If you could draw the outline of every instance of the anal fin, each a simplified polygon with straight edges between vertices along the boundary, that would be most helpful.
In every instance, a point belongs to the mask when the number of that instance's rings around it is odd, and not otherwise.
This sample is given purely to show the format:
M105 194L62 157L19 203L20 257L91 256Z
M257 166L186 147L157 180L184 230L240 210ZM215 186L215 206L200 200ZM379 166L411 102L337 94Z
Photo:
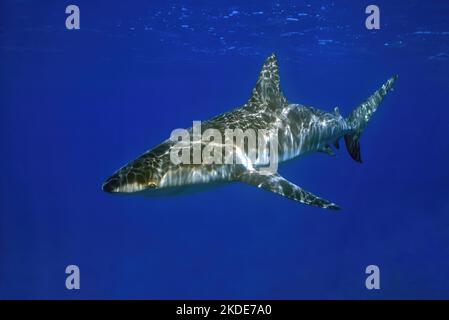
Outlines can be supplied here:
M331 156L336 156L335 152L333 150L329 145L326 145L319 150L319 151L327 154Z
M337 139L334 143L334 147L337 149L341 148L340 147L339 139Z
M256 171L251 171L245 173L240 176L240 181L241 181L275 193L285 197L305 204L327 209L337 210L341 209L337 205L329 201L319 197L309 192L290 182L281 176L277 174L260 173Z

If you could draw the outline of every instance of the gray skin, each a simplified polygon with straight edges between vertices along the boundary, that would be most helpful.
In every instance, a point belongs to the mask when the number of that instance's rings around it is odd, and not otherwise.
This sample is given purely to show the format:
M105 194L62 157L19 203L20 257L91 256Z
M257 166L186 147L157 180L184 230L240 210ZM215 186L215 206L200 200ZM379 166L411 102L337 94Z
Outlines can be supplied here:
M361 163L359 139L368 122L382 100L392 88L397 76L392 77L377 91L353 111L347 119L343 118L336 107L333 114L300 104L290 104L281 92L277 60L274 54L267 58L249 101L241 107L202 123L202 132L210 128L218 129L224 137L224 129L258 130L262 129L267 130L269 135L278 134L278 161L282 162L314 152L323 152L334 155L331 145L339 146L338 140L343 137L351 157ZM178 193L193 187L209 186L213 184L240 181L270 191L302 203L328 209L340 209L337 205L313 194L288 181L277 173L260 172L261 164L244 162L240 164L174 164L170 158L170 152L177 142L167 140L120 169L104 182L103 190L110 193L135 194L143 194L149 196L158 196L164 194ZM233 150L235 157L242 156L241 151L236 145Z

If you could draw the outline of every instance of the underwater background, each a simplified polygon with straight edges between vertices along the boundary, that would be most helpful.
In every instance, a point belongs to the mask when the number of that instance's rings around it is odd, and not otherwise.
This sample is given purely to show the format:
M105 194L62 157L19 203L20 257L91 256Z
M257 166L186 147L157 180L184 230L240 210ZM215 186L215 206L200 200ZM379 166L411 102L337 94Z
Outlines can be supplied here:
M0 217L0 298L79 299L348 299L449 298L449 2L445 1L207 1L201 2L131 1L8 1L0 1ZM345 117L395 73L399 75L394 91L388 94L361 138L362 164L355 163L342 145L337 157L313 154L280 167L280 173L290 181L343 207L339 213L307 206L247 185L236 183L193 194L169 198L119 197L101 191L101 183L121 166L169 137L171 130L191 126L193 120L205 120L246 103L265 58L273 52L278 56L282 88L288 100L330 111L337 105ZM65 289L65 268L72 263L81 268L81 290ZM365 8L372 3L380 6L381 30L367 30ZM80 6L81 30L67 30L65 7L71 4ZM365 289L365 268L372 264L379 266L381 290Z

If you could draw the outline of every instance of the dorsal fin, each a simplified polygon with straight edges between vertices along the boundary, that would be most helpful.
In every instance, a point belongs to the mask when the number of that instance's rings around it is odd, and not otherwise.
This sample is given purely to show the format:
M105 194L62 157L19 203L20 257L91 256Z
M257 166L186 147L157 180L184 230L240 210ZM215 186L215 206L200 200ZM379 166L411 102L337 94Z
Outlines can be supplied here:
M280 83L279 70L277 60L275 54L271 54L266 60L260 73L258 80L254 89L253 88L252 96L249 101L249 106L254 107L267 107L271 109L275 109L280 107L284 105L286 101L285 97L284 97L280 88Z
M338 117L340 117L341 116L340 111L338 106L337 105L334 109L334 115Z

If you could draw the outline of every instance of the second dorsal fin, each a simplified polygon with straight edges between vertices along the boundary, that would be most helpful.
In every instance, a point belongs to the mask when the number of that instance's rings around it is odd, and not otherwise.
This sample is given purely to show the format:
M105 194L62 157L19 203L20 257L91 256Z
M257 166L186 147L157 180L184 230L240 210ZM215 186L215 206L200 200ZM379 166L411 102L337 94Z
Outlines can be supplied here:
M275 54L271 54L266 60L261 71L255 87L253 90L252 95L249 101L249 106L254 107L261 107L273 109L279 108L285 104L286 100L280 88L280 84L279 69L277 61Z

